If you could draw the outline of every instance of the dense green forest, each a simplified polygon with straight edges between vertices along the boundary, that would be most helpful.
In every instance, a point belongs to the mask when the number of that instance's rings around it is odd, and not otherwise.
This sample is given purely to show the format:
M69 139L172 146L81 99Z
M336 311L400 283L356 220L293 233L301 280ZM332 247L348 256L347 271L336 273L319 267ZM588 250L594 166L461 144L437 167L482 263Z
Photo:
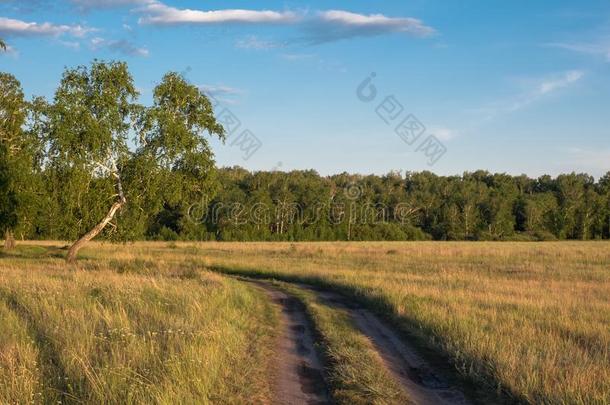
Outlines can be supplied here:
M207 140L212 136L224 138L224 130L214 117L211 103L203 93L176 73L168 73L155 89L152 106L138 105L138 94L126 64L95 62L90 66L66 69L52 101L37 97L26 101L19 81L10 74L0 73L0 230L17 239L48 239L77 240L85 235L122 240L150 239L229 240L500 240L610 239L610 172L597 181L586 173L532 178L480 171L456 176L438 176L430 172L363 176L346 173L322 177L314 171L270 172L249 172L241 167L217 169Z
M325 177L319 176L315 171L271 172L249 172L240 168L219 169L220 188L215 198L211 200L205 218L206 232L212 232L208 237L224 240L509 240L600 239L610 237L610 172L597 182L587 174L569 174L556 177L544 176L537 179L478 171L457 176L438 176L430 172L361 176L347 173ZM156 222L155 233L176 236L180 234L178 222Z

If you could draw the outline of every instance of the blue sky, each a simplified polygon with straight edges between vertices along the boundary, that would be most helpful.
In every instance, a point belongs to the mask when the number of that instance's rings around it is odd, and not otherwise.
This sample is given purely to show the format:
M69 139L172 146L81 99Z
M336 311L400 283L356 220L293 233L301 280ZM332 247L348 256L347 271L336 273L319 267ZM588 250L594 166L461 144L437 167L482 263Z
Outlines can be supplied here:
M51 96L65 66L88 64L93 58L127 60L145 104L150 102L152 88L166 71L177 71L218 100L217 114L228 111L242 123L226 144L213 144L219 165L240 165L253 170L315 169L324 175L338 172L383 173L393 170L431 170L440 174L457 174L478 169L534 176L574 171L600 175L610 170L610 4L606 1L555 1L551 2L470 0L458 1L290 1L62 0L0 0L0 36L9 44L9 51L0 55L0 69L19 77L27 94ZM394 129L410 116L416 118L422 136L408 143ZM356 95L359 85L372 73L376 99L365 102ZM261 144L259 150L245 150L239 140L244 129ZM426 155L426 146L435 141L436 155Z

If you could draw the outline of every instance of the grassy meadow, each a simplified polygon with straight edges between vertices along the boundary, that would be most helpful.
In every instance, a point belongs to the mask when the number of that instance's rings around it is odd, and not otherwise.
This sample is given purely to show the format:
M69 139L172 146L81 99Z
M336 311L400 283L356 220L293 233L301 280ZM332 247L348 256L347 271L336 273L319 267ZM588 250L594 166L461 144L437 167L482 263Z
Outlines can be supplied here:
M224 271L303 281L335 288L368 305L387 317L407 335L418 341L422 347L448 359L464 378L487 390L502 391L512 400L534 403L575 404L610 403L610 242L514 243L381 243L228 244L200 245L200 255L208 266Z
M265 403L270 395L269 383L264 377L275 315L262 294L247 284L221 275L227 273L306 282L336 289L385 317L434 361L449 363L475 391L498 392L510 402L569 404L610 403L610 242L500 243L373 242L369 243L140 243L124 245L94 243L85 248L77 267L67 267L61 259L60 243L31 243L0 257L0 403L40 402L39 398L59 400L57 392L68 392L68 398L84 402L157 402L190 402L197 397L213 403L220 398ZM328 330L329 317L319 313L322 329Z
M269 399L270 389L263 359L267 357L274 324L274 311L259 292L241 283L191 267L167 265L161 261L154 263L155 273L148 271L151 262L142 257L124 261L120 256L130 248L105 246L101 250L116 258L109 260L84 260L80 271L69 268L58 258L46 257L44 248L22 247L16 256L0 258L0 404L52 403L175 403L264 402Z

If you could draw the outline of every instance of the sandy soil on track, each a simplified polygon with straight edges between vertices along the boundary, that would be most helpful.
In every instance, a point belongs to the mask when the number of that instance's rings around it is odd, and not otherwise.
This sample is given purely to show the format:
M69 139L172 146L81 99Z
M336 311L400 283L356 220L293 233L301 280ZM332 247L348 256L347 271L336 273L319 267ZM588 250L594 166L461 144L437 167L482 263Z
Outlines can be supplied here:
M305 404L310 405L330 404L328 391L323 376L323 368L315 350L313 334L302 305L297 299L288 295L264 282L249 281L264 290L271 300L281 307L280 332L274 350L275 357L273 360L274 368L273 372L275 391L274 403L297 405Z
M333 292L319 290L307 285L298 284L297 286L316 293L325 305L343 310L349 313L358 329L371 341L387 368L400 383L410 399L416 404L445 404L450 405L461 404L465 405L470 403L459 388L451 386L425 361L416 353L415 349L402 340L397 333L369 311L352 303L344 297Z
M467 405L472 404L458 387L450 384L405 341L389 326L368 310L337 293L298 283L289 283L294 286L315 293L324 305L344 311L349 314L355 325L363 335L367 337L390 373L400 384L412 402L419 405L439 404L448 405ZM280 331L274 352L274 362L275 393L274 404L306 404L311 405L331 403L323 375L323 367L315 349L312 329L302 304L298 299L287 294L267 282L250 279L240 278L262 289L272 301L281 307Z

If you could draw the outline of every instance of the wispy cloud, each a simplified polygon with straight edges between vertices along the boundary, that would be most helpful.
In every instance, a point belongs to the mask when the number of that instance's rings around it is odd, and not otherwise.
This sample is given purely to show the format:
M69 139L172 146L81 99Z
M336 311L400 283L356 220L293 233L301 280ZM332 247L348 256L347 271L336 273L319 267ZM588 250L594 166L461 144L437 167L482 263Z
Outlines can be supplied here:
M238 98L242 96L245 92L241 89L221 84L205 84L197 87L206 94L212 96L217 99L217 100L226 104L238 104Z
M579 70L572 70L563 73L558 77L544 80L540 83L537 89L533 94L535 96L542 96L546 94L550 93L556 90L566 87L575 82L579 80L584 76L584 72Z
M588 42L560 42L545 44L548 46L562 49L567 50L574 52L591 55L604 58L608 62L610 62L610 38L604 38L596 41Z
M149 52L147 48L138 47L134 44L129 41L125 40L107 40L103 38L97 37L92 39L90 43L93 50L106 49L118 53L130 56L137 56L144 57L149 56Z
M232 9L214 10L209 11L188 9L180 9L163 4L159 1L152 0L139 9L145 15L139 19L140 24L163 25L190 24L216 24L225 23L282 24L295 22L298 18L298 14L288 11Z
M543 97L556 91L567 87L577 82L585 76L585 72L580 70L571 70L540 79L535 82L532 90L522 95L515 100L506 108L507 112L517 111L537 101Z
M373 36L396 33L419 37L426 37L436 33L435 29L425 24L419 19L408 17L389 17L382 14L360 14L343 10L333 10L321 11L313 13L292 11L232 9L211 10L181 9L167 5L158 0L131 0L141 5L134 10L142 15L139 20L140 24L164 26L173 25L247 24L284 25L295 25L303 31L303 36L294 42L305 42L311 44L320 44L349 38ZM253 49L267 49L278 43L268 41L262 42L256 38L250 38L237 43L239 47Z
M491 103L481 108L471 109L466 112L474 114L471 124L463 129L462 133L469 133L490 122L502 116L520 111L533 104L539 102L563 89L573 85L582 79L586 75L584 71L580 70L572 70L553 74L540 78L528 80L529 88L521 93L511 97Z
M25 37L30 36L52 36L57 37L65 34L77 37L82 37L95 30L91 28L80 26L82 25L58 25L47 22L42 23L21 21L21 20L0 17L0 35L7 36L21 36Z
M261 50L282 47L290 43L320 44L358 37L367 37L388 34L402 34L418 37L425 37L435 34L436 30L418 19L409 17L391 17L381 14L360 14L344 10L329 10L316 12L281 10L226 9L208 10L173 7L159 0L68 0L76 9L83 12L100 9L131 6L134 12L140 15L139 24L161 26L191 25L248 24L273 25L287 25L296 26L303 34L293 41L278 41L264 40L254 36L247 37L237 41L236 46L240 48ZM0 17L0 34L7 36L13 35L30 36L59 36L65 34L82 37L93 29L78 25L56 25L48 22L42 23L30 22ZM107 45L126 52L142 53L140 49L130 49L128 42L115 41ZM124 25L125 30L131 31L131 26Z
M426 25L419 19L407 17L394 18L379 14L364 15L342 10L331 10L319 12L316 17L310 20L306 26L307 36L307 40L313 43L322 43L351 38L373 36L392 33L401 33L418 37L424 37L432 35L437 31L433 28Z

